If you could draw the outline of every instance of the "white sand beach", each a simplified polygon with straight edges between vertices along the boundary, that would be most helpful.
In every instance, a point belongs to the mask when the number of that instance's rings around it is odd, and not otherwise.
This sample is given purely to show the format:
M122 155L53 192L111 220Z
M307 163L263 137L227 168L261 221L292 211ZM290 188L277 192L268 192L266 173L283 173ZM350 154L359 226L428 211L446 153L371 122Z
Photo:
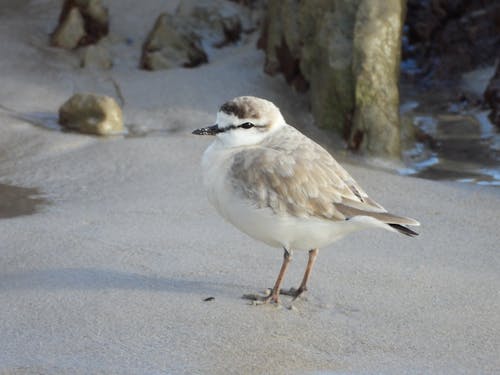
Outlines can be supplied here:
M201 185L200 157L211 139L190 134L193 129L212 124L219 104L237 95L253 95L268 98L282 108L285 118L325 145L325 133L312 127L305 96L294 93L281 77L269 77L262 72L264 54L255 48L255 34L236 45L212 51L210 63L196 68L148 72L137 69L142 40L159 12L173 9L175 1L162 8L154 1L108 1L112 18L111 50L116 65L109 71L82 70L74 53L47 47L47 36L57 22L60 1L26 1L0 1L0 104L32 119L56 119L59 106L76 91L89 91L118 97L112 81L118 84L124 99L124 118L133 135L104 138L55 130L16 118L8 111L0 110L0 184L37 189L44 201L32 214L0 219L0 374L500 374L500 190L496 188L409 178L341 158L344 165L370 195L392 212L417 218L422 224L415 239L383 231L360 232L320 251L308 293L289 309L290 299L283 298L283 308L250 305L240 296L272 286L282 260L282 252L254 241L223 221L209 204ZM297 251L284 283L285 287L298 286L308 254ZM333 154L341 142L326 142Z

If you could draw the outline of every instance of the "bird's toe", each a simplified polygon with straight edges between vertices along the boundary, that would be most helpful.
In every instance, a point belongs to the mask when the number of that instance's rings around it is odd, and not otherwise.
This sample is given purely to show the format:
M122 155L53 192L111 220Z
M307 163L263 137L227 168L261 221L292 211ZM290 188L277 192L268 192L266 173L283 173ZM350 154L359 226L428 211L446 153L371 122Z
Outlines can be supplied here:
M279 305L280 303L279 299L279 295L280 294L274 293L272 289L268 289L263 293L256 293L244 294L242 297L243 299L250 300L252 305L270 304L274 304Z
M289 289L282 289L280 292L280 294L289 296L293 297L293 300L297 299L300 296L308 289L304 287L294 288L293 287Z

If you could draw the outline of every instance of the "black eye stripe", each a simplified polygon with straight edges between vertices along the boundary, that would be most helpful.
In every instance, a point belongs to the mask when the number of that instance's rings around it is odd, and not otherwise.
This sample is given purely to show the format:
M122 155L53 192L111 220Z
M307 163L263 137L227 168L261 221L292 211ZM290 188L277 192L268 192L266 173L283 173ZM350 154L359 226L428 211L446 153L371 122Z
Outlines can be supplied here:
M226 131L239 128L248 129L249 129L255 126L254 124L250 122L247 122L242 124L235 126L237 125L231 125L225 128L224 127L224 131Z

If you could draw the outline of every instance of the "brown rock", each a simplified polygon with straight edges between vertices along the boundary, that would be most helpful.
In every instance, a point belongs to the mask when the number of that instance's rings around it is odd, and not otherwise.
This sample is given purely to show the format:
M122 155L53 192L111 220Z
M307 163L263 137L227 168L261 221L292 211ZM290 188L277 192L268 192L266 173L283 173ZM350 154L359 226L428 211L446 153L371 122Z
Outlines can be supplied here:
M92 45L85 47L83 52L81 56L81 67L86 68L92 68L107 69L111 68L112 64L112 60L109 51L104 47L100 45Z
M72 7L67 13L66 17L59 24L51 36L51 45L62 48L68 49L72 49L77 47L86 34L84 27L84 21L77 7Z
M103 37L107 35L109 31L109 18L108 9L103 6L100 0L65 0L59 18L59 23L52 35L51 40L52 45L59 47L71 49L77 46L82 46L95 43ZM73 28L64 27L64 33L57 38L70 38L65 34L72 35L79 31L79 37L75 45L74 41L75 37L72 38L73 43L67 43L63 44L54 39L55 34L61 35L62 31L58 31L62 25L70 23ZM76 16L74 9L77 10L83 24L83 35L81 35L82 24L78 28L74 20Z
M61 106L59 110L59 123L69 129L83 133L99 135L113 135L123 133L124 129L123 124L123 118L121 109L114 99L110 97L87 93L79 93L74 95Z
M202 35L204 40L219 48L231 43L237 42L241 38L241 33L254 28L251 18L249 9L226 1L216 0L182 0L177 8L176 15L184 18L199 35Z
M154 26L143 45L143 49L140 66L144 69L150 70L167 69L181 66L184 67L194 67L208 61L207 55L202 48L200 38L194 33L186 28L185 22L167 13L163 13L157 19Z

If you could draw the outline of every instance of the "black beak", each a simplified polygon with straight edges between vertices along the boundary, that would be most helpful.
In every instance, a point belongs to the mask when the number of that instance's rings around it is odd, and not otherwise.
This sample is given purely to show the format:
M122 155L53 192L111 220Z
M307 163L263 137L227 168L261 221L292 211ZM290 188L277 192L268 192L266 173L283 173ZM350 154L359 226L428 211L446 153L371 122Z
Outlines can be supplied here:
M223 132L224 131L220 129L217 124L209 127L208 127L197 129L192 132L192 134L199 135L215 135L221 132Z

